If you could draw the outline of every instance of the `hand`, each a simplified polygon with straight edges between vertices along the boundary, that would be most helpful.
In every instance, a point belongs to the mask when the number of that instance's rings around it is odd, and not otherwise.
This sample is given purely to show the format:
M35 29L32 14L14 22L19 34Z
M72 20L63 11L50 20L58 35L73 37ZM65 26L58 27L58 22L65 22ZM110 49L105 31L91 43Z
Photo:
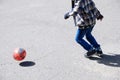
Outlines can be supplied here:
M97 20L102 20L104 18L103 15L99 14L101 15L97 17Z
M64 19L68 19L70 17L69 12L64 15Z

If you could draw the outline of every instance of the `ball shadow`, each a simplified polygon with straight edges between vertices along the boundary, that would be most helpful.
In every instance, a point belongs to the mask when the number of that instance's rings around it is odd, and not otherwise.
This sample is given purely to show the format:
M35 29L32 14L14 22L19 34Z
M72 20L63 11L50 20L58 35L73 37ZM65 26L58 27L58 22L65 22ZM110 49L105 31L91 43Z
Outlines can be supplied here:
M35 62L31 61L23 61L25 62L21 62L19 65L23 67L30 67L35 65Z

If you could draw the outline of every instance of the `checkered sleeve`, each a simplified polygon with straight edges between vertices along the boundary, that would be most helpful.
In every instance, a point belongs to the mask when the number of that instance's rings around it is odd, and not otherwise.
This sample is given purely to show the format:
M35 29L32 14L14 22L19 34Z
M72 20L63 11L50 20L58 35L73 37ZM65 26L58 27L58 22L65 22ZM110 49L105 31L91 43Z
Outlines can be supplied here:
M69 14L72 16L73 15L77 13L78 11L78 9L80 5L80 0L78 0L75 4L75 6Z
M93 6L93 12L97 19L101 14L100 13L100 12L96 7L94 2L92 0L91 2L91 6Z
M100 12L95 6L94 10L94 14L96 17L97 18L102 14Z

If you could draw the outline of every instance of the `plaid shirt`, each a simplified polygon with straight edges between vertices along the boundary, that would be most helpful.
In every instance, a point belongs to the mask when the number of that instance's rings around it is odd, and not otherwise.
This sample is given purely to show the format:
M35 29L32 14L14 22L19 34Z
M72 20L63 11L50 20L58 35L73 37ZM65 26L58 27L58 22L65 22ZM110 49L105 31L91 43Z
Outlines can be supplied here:
M89 26L87 27L91 26L94 26L96 22L96 18L99 17L100 13L98 9L95 7L95 3L91 0L76 0L75 2L75 6L70 14L76 17L76 20L77 26Z

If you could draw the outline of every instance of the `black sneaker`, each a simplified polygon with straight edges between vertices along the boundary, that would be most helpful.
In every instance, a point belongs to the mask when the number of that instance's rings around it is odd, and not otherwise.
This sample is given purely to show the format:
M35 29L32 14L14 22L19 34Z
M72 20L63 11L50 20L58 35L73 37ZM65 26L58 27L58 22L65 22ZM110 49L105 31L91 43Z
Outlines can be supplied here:
M104 56L103 55L103 53L101 49L97 50L96 51L96 55L100 57Z
M85 55L85 57L89 58L93 56L91 55L93 55L97 52L94 50L90 50L92 51L88 51Z

